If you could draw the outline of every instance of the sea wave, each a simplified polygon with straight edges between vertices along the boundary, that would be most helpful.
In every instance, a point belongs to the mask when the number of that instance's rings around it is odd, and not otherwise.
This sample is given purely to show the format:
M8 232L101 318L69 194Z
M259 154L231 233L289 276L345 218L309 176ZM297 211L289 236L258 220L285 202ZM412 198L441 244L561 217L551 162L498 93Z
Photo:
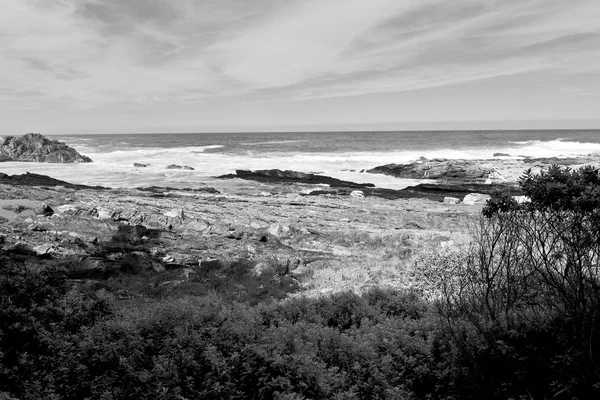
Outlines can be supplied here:
M268 141L256 142L244 143L240 143L240 145L247 146L269 145L274 144L290 144L295 143L308 142L308 140L288 140Z

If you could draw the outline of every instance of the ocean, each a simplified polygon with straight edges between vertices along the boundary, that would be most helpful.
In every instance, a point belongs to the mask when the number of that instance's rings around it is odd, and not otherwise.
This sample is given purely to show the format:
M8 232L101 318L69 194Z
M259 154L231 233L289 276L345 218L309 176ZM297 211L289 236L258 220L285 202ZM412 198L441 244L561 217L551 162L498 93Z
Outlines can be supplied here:
M600 152L600 130L525 130L517 131L329 132L153 134L56 135L48 137L65 142L95 162L87 164L0 163L0 172L12 174L28 172L44 174L74 183L115 187L163 186L183 188L193 188L206 185L222 189L241 190L248 187L248 183L218 180L213 177L236 172L235 169L281 169L316 173L361 183L371 182L380 187L399 189L420 182L360 172L379 165L414 161L420 158L475 159L493 158L494 153L510 154L509 159L523 156L540 157L585 155ZM171 170L166 168L170 164L187 165L195 170ZM134 163L150 164L144 168L135 168Z

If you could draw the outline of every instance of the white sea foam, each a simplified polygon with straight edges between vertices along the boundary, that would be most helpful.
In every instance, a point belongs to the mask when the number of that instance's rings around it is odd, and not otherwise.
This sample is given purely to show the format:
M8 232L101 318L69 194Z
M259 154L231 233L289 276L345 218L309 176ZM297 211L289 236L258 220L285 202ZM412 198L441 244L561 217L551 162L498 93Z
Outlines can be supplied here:
M95 162L87 164L2 163L2 172L12 174L28 172L40 173L75 183L116 187L161 186L196 187L204 182L211 185L218 184L211 177L232 173L237 169L277 169L307 172L318 171L328 176L361 183L373 183L380 187L401 188L416 183L411 180L404 180L382 175L363 173L359 171L390 163L404 163L417 160L421 157L455 159L481 159L492 158L494 153L504 153L516 158L521 156L538 157L561 157L583 155L600 152L600 143L585 143L558 139L546 141L537 140L507 143L504 147L487 148L439 149L382 152L304 153L285 152L281 149L276 153L263 152L223 153L217 151L205 152L209 149L218 150L222 145L213 145L172 148L140 147L124 149L93 147L86 143L75 146L80 153L90 156ZM188 165L195 170L166 170L169 164ZM133 162L149 164L146 168L134 168Z
M289 144L296 143L305 142L309 141L303 139L301 140L289 140L269 141L256 142L246 143L240 143L240 145L249 146L265 145L276 144Z

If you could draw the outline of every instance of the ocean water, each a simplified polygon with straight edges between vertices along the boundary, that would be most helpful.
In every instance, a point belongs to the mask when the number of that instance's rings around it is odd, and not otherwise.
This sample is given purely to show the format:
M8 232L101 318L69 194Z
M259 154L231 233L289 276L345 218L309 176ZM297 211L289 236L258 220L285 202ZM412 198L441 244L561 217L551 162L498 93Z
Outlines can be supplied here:
M210 133L188 134L129 134L52 136L93 159L93 164L62 164L0 163L0 172L12 174L28 172L39 173L76 183L114 187L166 186L175 187L197 187L205 185L221 188L248 185L242 182L215 180L215 176L232 173L237 169L281 169L317 173L361 183L369 182L381 187L400 188L420 182L359 172L379 165L414 161L420 158L477 159L493 158L494 153L510 154L510 159L524 156L537 157L570 156L600 153L600 130L528 130L524 131L450 131L388 132L306 132L284 133ZM165 169L170 164L193 166L193 171ZM134 168L134 162L151 165L145 168Z

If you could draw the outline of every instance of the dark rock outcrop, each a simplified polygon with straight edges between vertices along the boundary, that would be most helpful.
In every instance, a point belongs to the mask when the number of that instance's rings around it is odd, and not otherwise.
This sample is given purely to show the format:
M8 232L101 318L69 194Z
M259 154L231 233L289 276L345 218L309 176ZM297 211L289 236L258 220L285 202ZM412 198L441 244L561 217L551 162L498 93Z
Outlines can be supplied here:
M54 214L54 210L48 205L45 203L41 203L39 206L35 207L34 211L36 215L39 215L50 216Z
M37 162L60 163L93 162L90 158L82 155L72 148L68 146L63 142L49 139L38 133L29 133L20 137L6 136L0 142L0 161L18 161Z
M368 183L363 184L346 181L326 176L312 174L288 170L284 171L277 169L272 169L268 170L257 170L253 171L247 170L236 170L236 174L230 174L217 177L223 179L237 178L262 182L277 183L293 183L316 184L326 184L332 187L338 187L358 189L374 187L376 185Z
M189 166L183 165L184 166L180 165L173 164L166 166L166 169L172 169L189 170L194 170L194 168Z
M361 189L366 197L373 196L390 200L416 198L424 198L436 201L443 202L445 197L451 197L462 198L466 195L472 193L491 194L497 191L510 196L518 196L524 194L519 188L513 185L501 184L420 184L399 190L382 188L373 188ZM307 195L313 196L316 195L337 195L350 196L351 190L344 188L343 189L321 190L313 191Z
M523 159L523 162L527 164L536 164L551 165L553 164L565 166L568 165L575 165L582 164L583 162L582 158L568 158L554 157L536 158L532 158L528 157Z
M0 184L5 184L19 186L45 186L43 187L61 186L73 189L106 189L99 186L94 187L85 185L74 184L44 175L31 173L9 175L0 172Z
M134 167L139 168L147 167L151 164L142 163L139 163L135 162L133 165Z
M473 161L467 160L456 160L434 159L403 164L389 164L376 167L365 172L388 175L400 178L413 179L424 179L441 180L449 182L484 183L493 171L482 166L480 160Z

